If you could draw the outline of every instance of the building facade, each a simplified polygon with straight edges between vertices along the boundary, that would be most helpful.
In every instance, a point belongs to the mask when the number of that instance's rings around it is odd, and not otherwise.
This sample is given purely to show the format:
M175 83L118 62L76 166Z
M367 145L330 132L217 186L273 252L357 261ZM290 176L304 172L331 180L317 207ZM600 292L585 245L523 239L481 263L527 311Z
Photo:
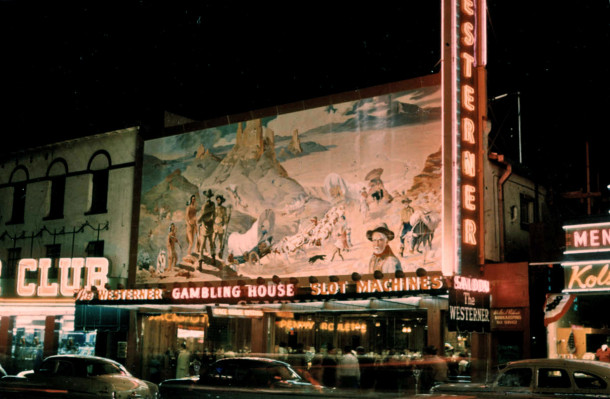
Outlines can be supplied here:
M545 325L547 329L549 357L588 359L605 358L603 354L598 352L603 345L610 346L610 323L603 310L608 302L608 272L610 244L610 220L603 216L594 216L566 222L564 226L565 236L565 250L561 264L564 274L562 291L548 296L545 306Z
M137 129L128 129L109 133L33 149L23 153L13 154L3 160L0 172L0 218L1 293L0 350L4 367L13 372L31 368L42 356L76 350L80 353L94 353L96 344L96 333L75 331L75 290L81 288L105 288L127 285L131 232Z

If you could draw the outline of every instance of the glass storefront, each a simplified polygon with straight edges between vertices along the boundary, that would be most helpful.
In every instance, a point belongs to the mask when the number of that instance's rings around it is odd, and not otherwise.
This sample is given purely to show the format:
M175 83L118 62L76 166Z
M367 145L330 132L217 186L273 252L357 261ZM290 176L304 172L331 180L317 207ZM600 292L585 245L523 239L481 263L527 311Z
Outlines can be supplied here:
M348 346L354 349L362 347L365 352L380 356L397 354L406 355L421 351L427 344L427 317L425 309L416 311L365 313L329 313L297 314L280 317L276 317L274 323L274 347L276 353L286 352L294 353L302 349L309 351L321 352L331 346L337 348Z
M572 359L595 359L597 350L604 344L610 345L610 318L600 311L610 305L610 296L593 294L574 295L574 301L563 317L556 322L549 325L549 356Z
M207 336L208 318L206 314L188 314L165 313L154 315L143 315L141 319L142 343L142 377L155 382L176 377L176 363L178 355L183 343L191 353L203 352Z
M15 372L34 369L42 360L43 356L45 324L45 316L16 316L14 319L14 326L12 332L13 336L11 356L13 362L12 369Z
M74 314L56 316L52 316L52 323L49 324L49 316L43 315L26 314L24 315L10 316L12 320L12 338L10 352L11 364L6 366L13 373L35 369L45 356L52 354L72 354L91 355L95 353L96 331L74 331ZM53 335L46 332L46 328L54 328ZM55 337L49 342L45 342L45 337Z

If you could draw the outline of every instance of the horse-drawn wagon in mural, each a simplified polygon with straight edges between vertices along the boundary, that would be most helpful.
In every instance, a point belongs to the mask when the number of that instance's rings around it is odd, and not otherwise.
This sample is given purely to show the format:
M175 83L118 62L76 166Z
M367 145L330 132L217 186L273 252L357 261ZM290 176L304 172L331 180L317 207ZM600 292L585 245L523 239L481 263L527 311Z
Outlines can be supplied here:
M256 264L265 256L271 252L273 236L272 234L275 222L275 215L272 210L268 209L261 213L259 217L245 233L234 232L229 235L227 248L228 250L228 264L235 263L242 264L247 263Z

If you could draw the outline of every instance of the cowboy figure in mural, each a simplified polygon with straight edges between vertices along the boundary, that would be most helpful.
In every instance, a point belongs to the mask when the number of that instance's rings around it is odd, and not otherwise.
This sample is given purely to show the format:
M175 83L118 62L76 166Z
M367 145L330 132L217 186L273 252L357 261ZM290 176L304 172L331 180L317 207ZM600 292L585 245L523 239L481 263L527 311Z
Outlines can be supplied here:
M209 254L214 257L215 253L215 247L213 238L214 228L215 205L211 198L213 197L213 193L210 188L206 193L204 190L204 195L208 198L202 207L201 214L199 218L200 227L199 236L200 242L199 251L200 257L202 259L207 242L209 245Z
M218 254L221 258L224 250L224 237L225 233L226 225L228 221L227 215L227 211L226 207L222 205L225 201L225 198L221 195L216 195L216 203L214 217L213 231L214 235L213 240L214 246L217 240L220 247Z
M411 226L410 220L414 213L414 209L410 206L411 200L405 196L402 201L403 205L403 209L401 211L400 215L402 227L400 238L401 245L400 248L400 256L403 256L403 252L405 248L405 238L412 229L412 224Z
M375 200L377 204L384 202L390 203L393 199L392 195L387 191L381 178L383 172L383 168L377 168L372 170L366 175L365 180L369 180L369 187L368 194Z
M389 241L393 240L395 235L387 226L385 223L382 223L374 229L366 231L366 238L373 243L373 253L369 261L369 273L373 274L375 271L379 271L383 273L388 273L392 274L398 271L402 271L400 260L395 256L389 245Z

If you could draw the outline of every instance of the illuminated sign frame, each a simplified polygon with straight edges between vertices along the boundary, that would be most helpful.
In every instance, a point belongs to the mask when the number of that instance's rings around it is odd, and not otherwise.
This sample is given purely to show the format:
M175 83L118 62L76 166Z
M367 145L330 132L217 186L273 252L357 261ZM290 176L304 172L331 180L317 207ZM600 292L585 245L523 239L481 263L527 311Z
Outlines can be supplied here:
M591 292L605 292L610 291L610 260L598 260L596 261L578 261L561 263L564 270L565 287L561 292L568 293Z
M563 227L566 235L566 249L563 254L571 254L592 253L601 252L610 252L610 222L602 222L598 223L593 223L574 225L568 225Z
M453 277L453 284L449 292L448 327L449 331L460 331L481 332L490 331L491 325L491 309L490 304L491 300L490 295L491 289L490 282L486 280L467 277L457 275Z
M381 294L392 295L426 292L447 289L443 275L438 274L423 276L409 276L400 278L370 279L365 279L354 282L345 281L323 282L310 283L312 297L330 297L345 294L354 294L358 295L369 294Z
M18 261L15 292L18 297L56 298L61 297L73 298L77 292L82 290L91 291L93 287L98 290L105 290L108 282L109 259L101 257L90 257L86 258L62 258L58 259L59 282L49 282L49 273L53 260L49 258L42 258L38 260L33 258L25 258ZM27 281L27 273L37 273L36 283Z

